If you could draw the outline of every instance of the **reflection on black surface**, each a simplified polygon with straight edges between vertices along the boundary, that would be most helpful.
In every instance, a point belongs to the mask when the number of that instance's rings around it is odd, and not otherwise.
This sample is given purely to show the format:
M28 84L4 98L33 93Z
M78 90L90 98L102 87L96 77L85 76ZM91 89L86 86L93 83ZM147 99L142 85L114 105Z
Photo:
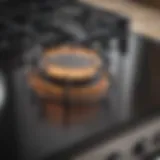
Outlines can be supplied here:
M17 158L17 143L15 133L15 124L13 104L13 99L12 90L13 92L12 83L12 77L9 69L7 69L8 65L6 68L1 68L1 71L0 76L4 76L2 77L0 77L0 86L0 96L2 101L0 103L1 103L0 110L0 159L11 159L14 157L16 160Z
M119 62L126 62L123 64L110 64L116 66L116 72L113 74L110 91L108 96L109 100L109 104L103 104L100 111L92 122L81 125L77 125L70 127L55 127L47 123L39 118L40 112L40 107L36 107L36 105L32 103L31 96L30 97L31 92L30 88L27 83L27 79L25 74L25 68L20 68L14 71L13 76L14 74L13 80L14 79L16 95L16 103L15 110L16 108L17 125L18 131L20 134L19 140L21 144L21 148L25 154L24 156L29 157L29 159L35 159L35 157L43 157L47 155L51 155L60 151L61 150L72 147L74 145L86 140L91 137L100 133L110 131L111 129L120 128L133 121L136 122L140 118L144 118L149 116L153 113L158 110L157 105L160 104L158 96L159 94L158 84L158 80L155 75L159 75L157 76L159 79L160 71L158 70L150 70L156 67L151 67L156 64L153 59L158 59L158 55L155 51L152 56L148 53L153 52L154 45L150 52L148 49L146 52L142 49L145 45L138 48L135 44L135 40L140 46L143 41L134 36L134 37L131 41L131 48L129 52L128 57L119 57L122 61ZM133 61L138 61L140 65L131 65ZM135 77L130 75L136 73ZM136 54L137 58L133 58ZM153 93L157 95L153 97ZM119 66L123 67L120 70ZM154 65L147 65L151 63ZM153 58L149 58L150 55ZM154 75L155 71L158 71ZM136 82L136 85L132 85Z
M141 53L141 59L138 71L140 74L140 76L136 78L138 78L138 80L135 86L135 110L138 115L146 115L157 112L160 110L160 62L159 64L160 56L160 45L157 43L152 42L154 41L148 40L144 40L144 47Z
M160 151L158 151L156 152L151 154L145 158L143 159L146 160L160 160Z

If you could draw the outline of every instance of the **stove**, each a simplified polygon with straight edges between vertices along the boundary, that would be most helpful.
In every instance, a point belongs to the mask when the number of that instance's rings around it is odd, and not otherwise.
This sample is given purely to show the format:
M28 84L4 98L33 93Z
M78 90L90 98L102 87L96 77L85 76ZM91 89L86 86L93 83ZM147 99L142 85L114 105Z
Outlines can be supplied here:
M15 44L21 44L23 50L28 44L39 43L44 47L48 47L62 43L79 43L85 45L89 47L95 47L97 39L102 44L100 44L104 50L106 46L106 39L110 39L116 36L119 41L119 47L122 52L126 49L127 26L128 24L126 19L113 13L106 13L106 11L102 11L83 4L77 2L67 3L62 2L56 3L48 0L47 2L38 3L34 1L29 3L18 3L17 7L11 7L10 2L2 3L1 7L4 8L1 15L1 37L2 41L1 46L1 51L12 47L16 49ZM17 50L20 49L18 46Z
M159 64L156 60L158 59L159 44L154 41L133 33L129 29L129 20L125 17L94 7L79 2L62 0L58 1L27 1L19 2L18 0L13 3L10 1L2 1L0 32L0 48L1 54L0 65L2 78L1 83L2 85L1 90L4 96L0 97L1 101L1 121L3 129L2 135L11 142L11 147L8 151L8 143L2 146L4 153L2 157L12 155L18 159L50 160L51 159L63 160L64 159L83 160L100 159L98 160L135 159L141 159L158 150L160 146L159 139L159 125L160 121L159 114L159 80L160 70L157 69ZM55 121L51 124L48 120ZM10 151L10 155L5 153ZM152 56L149 52L153 52Z

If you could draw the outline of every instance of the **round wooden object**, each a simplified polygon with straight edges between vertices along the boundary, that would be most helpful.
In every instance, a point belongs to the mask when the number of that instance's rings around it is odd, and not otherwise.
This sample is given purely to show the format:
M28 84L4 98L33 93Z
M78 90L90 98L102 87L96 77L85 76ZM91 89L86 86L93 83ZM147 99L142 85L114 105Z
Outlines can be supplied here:
M75 48L67 47L63 46L65 47L61 47L58 49L53 49L47 52L45 52L45 54L42 61L41 61L40 65L45 72L50 76L52 76L61 79L74 81L72 80L82 80L87 79L93 77L96 73L101 67L102 66L100 58L97 55L94 51L89 50L81 48Z

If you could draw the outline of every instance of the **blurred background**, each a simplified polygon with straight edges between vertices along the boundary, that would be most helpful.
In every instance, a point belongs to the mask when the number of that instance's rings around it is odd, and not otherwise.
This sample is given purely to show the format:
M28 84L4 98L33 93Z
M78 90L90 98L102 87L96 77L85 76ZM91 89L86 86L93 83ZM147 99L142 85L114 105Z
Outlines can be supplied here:
M160 0L154 0L49 0L1 0L0 5L0 123L0 159L14 158L18 160L134 160L158 160L160 157Z

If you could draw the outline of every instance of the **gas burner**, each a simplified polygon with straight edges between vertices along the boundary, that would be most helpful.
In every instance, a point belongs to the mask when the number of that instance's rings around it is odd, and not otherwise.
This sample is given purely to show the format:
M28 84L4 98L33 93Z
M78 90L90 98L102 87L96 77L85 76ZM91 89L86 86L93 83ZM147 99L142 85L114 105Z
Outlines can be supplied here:
M62 0L63 1L54 2L49 0L47 1L39 1L39 3L36 1L30 2L25 4L19 3L16 8L12 8L10 3L4 2L2 6L6 9L2 13L0 19L1 23L0 36L0 49L4 54L10 56L19 55L23 53L23 51L35 44L39 44L45 49L56 46L60 44L78 44L88 48L95 49L95 45L93 45L98 43L98 52L102 53L109 49L109 41L114 38L119 40L120 51L124 53L126 49L127 22L125 18L121 17L118 17L113 14L106 13L82 4L77 2L72 2L68 3Z
M72 19L79 18L82 14L83 16L84 10L84 8L80 6L76 5L69 5L61 7L55 12L55 18L58 18L63 19L64 17L68 19Z
M96 42L99 41L101 48L102 49L98 51L103 51L107 49L105 47L109 40L114 39L118 39L119 41L119 48L121 52L125 52L126 48L127 29L127 25L126 20L111 13L106 13L106 12L91 8L87 6L82 5L82 4L75 3L73 4L61 6L59 9L56 10L54 14L53 22L52 24L67 33L78 43L85 45L92 48L92 44L96 41Z

